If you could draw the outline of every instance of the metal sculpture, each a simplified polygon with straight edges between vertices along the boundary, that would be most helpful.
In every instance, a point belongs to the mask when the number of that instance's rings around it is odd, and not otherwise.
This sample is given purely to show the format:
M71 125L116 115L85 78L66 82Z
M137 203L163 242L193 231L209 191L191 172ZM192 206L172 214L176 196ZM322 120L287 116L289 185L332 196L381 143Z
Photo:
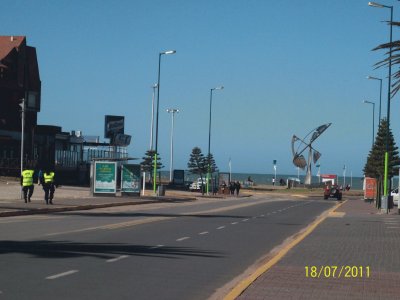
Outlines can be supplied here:
M321 153L316 150L312 147L312 143L333 123L327 123L316 128L311 131L302 140L295 135L293 135L292 140L292 144L293 162L295 166L303 169L307 167L305 182L306 185L310 185L312 176L311 173L311 160L315 164L321 156ZM308 158L307 163L303 153L308 148ZM312 134L312 135L308 143L304 141ZM296 141L299 144L295 152L295 145Z

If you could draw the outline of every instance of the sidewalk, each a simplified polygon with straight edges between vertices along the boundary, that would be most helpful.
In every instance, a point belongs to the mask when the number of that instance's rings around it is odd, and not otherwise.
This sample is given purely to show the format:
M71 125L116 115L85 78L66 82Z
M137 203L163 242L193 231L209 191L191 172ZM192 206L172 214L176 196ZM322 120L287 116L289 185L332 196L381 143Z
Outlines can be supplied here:
M167 191L166 196L160 197L151 197L152 191L147 191L147 196L122 196L110 197L111 196L95 197L91 196L89 188L62 186L56 189L53 201L54 205L46 205L44 198L44 192L41 186L35 185L33 195L30 203L25 203L20 197L21 187L15 182L7 183L0 183L0 217L56 212L91 209L97 208L117 206L167 202L193 201L197 198L190 197L186 194L178 191Z
M397 213L397 207L388 214L380 214L373 204L366 203L362 200L348 200L325 220L303 240L293 248L279 261L249 286L237 299L351 299L399 299L400 293L400 217Z

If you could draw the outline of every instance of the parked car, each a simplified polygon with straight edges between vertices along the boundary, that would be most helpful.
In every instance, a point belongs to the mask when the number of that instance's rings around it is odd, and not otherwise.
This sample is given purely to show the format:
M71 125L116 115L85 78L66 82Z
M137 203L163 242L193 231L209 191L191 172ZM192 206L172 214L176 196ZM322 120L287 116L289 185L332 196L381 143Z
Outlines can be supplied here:
M341 200L342 198L342 192L339 186L335 185L329 186L331 185L327 185L324 189L324 198L325 200L329 198L336 198L337 200Z
M397 187L395 190L394 188L391 192L391 196L393 197L394 206L395 204L397 207L399 200L400 196L399 195L399 190Z
M203 180L200 178L197 179L197 180L190 184L189 189L190 191L194 191L201 190L202 186L205 185L206 180L204 177Z

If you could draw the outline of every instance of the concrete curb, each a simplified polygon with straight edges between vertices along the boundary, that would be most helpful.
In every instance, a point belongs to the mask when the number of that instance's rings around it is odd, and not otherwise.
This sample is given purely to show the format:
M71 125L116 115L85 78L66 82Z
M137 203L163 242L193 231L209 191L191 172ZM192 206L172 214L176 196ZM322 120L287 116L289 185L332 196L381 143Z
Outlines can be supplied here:
M26 209L18 210L18 209L7 211L0 212L0 217L22 216L25 215L46 214L70 211L88 210L102 208L121 206L136 205L150 204L157 203L164 203L182 201L193 201L197 199L193 198L172 198L170 197L162 199L154 197L149 197L148 200L144 200L128 202L103 203L101 204L89 204L73 206L63 207L54 207L38 208Z

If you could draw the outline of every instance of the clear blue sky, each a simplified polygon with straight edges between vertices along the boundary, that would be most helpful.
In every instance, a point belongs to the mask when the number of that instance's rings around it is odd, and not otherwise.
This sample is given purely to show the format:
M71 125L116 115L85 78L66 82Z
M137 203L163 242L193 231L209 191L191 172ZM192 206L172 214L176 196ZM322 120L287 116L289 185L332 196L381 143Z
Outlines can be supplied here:
M224 91L214 91L211 150L221 171L227 171L231 156L233 172L273 173L272 160L278 160L278 174L297 174L292 162L290 144L292 135L304 136L315 127L328 122L334 123L314 144L321 153L321 172L342 174L343 165L347 165L347 175L361 175L372 141L372 105L362 104L362 100L376 101L376 119L378 118L379 82L365 79L367 75L384 78L382 109L382 115L386 117L387 93L387 68L375 70L372 65L384 57L384 52L372 52L371 48L389 40L389 27L381 21L389 20L390 10L369 7L364 0L257 0L105 1L41 1L3 0L0 18L2 35L26 35L28 44L37 48L42 86L42 109L39 115L39 124L61 125L64 131L82 130L85 135L98 135L104 140L104 115L125 115L125 133L132 135L131 156L142 158L149 146L152 85L157 82L158 52L173 49L178 53L162 57L159 129L159 152L167 171L169 168L169 140L171 120L166 108L177 108L181 111L175 118L175 167L185 169L192 147L199 146L206 154L208 141L209 99L210 88L224 84ZM392 102L392 128L398 145L400 132L400 100L398 96ZM400 12L400 1L385 0L381 3L395 6L394 15L395 21ZM394 40L399 38L395 27Z

